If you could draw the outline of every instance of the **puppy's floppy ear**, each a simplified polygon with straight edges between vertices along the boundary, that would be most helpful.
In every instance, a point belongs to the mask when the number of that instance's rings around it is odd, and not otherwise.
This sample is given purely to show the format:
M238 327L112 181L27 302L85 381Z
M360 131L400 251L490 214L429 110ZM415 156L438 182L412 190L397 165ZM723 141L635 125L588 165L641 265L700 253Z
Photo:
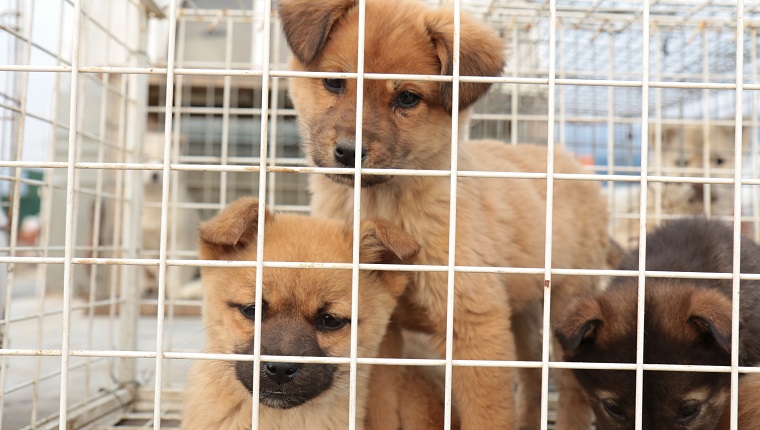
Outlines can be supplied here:
M460 65L459 70L460 76L501 76L505 61L505 48L501 39L489 28L462 13L460 23ZM454 19L453 10L443 8L429 12L425 20L428 32L434 44L441 63L441 75L453 75ZM482 96L490 87L491 83L460 83L459 102L459 108L464 109L470 106ZM447 112L452 113L452 82L447 82L441 83L440 99Z
M681 148L682 143L680 137L685 131L682 127L674 125L662 126L662 144L670 147L670 149L677 148Z
M216 249L220 247L225 248L245 247L256 242L256 235L258 228L258 199L251 197L243 197L231 203L215 217L201 224L199 230L202 250L209 247ZM271 216L268 211L264 214L267 218Z
M563 349L565 357L571 357L577 353L582 344L590 344L594 342L603 324L599 307L596 299L586 299L573 304L563 320L555 331L555 333Z
M416 240L402 229L386 221L377 219L369 219L361 222L360 245L360 262L365 263L378 263L393 264L406 263L419 252L420 246Z
M280 13L286 38L296 58L302 63L306 65L315 60L325 42L334 23L340 19L351 8L356 5L356 0L282 0L280 7Z
M726 297L716 291L700 291L693 295L688 322L697 333L714 342L719 347L726 352L730 352L731 348L731 301Z

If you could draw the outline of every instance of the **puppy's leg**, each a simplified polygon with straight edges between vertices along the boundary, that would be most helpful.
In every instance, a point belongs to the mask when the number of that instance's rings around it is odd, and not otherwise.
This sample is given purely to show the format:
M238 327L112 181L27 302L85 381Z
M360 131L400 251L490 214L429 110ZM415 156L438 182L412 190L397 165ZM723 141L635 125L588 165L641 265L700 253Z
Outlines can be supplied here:
M517 407L517 428L523 430L535 429L540 427L541 383L541 368L521 368L517 370L518 388L516 403ZM517 357L522 361L536 361L541 360L541 313L539 308L535 307L522 313L513 315L512 321L515 340Z
M557 412L557 430L587 430L591 425L592 411L587 396L570 369L554 369L554 375L559 397ZM577 276L563 279L561 285L555 284L556 288L552 289L551 322L553 327L558 326L567 305L573 298L596 291L595 281L591 277ZM552 346L554 358L560 361L562 348L556 336L552 335L553 342Z
M404 368L400 366L374 365L371 369L365 422L367 430L395 430L403 428L399 415L400 408L398 394L404 391L404 386L408 387L408 381L404 380ZM392 321L388 325L386 333L379 347L378 358L402 358L403 340L400 327Z
M510 325L510 308L505 291L492 274L456 274L454 308L454 332L453 355L454 359L515 360L514 341ZM453 368L452 390L459 411L462 430L501 429L514 429L514 370L506 368L467 367ZM445 274L431 274L439 281L421 285L420 298L435 326L433 337L434 349L445 358L446 342L446 290L437 287L446 285Z

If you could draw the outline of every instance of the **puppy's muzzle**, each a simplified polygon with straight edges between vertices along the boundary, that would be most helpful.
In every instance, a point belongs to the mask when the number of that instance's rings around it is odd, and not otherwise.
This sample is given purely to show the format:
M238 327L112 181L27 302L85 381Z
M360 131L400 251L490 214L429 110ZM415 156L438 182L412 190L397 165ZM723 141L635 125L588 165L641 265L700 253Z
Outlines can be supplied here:
M343 167L355 167L356 147L355 139L346 139L340 138L336 143L333 152L334 157L336 162ZM367 155L367 149L362 145L361 152L361 158L363 163Z
M700 202L704 200L705 194L705 189L704 184L698 183L694 183L692 187L693 194L689 201L691 203ZM717 190L714 186L710 193L710 199L711 203L715 203L718 199Z
M301 365L297 363L278 363L268 362L264 364L264 374L271 380L278 385L283 385L294 380L296 377Z

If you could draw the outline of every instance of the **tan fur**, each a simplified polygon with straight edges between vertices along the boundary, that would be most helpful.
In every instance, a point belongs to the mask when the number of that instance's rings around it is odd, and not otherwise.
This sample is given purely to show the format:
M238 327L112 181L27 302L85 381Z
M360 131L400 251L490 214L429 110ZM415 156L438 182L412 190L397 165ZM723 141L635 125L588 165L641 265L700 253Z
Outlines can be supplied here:
M656 140L656 132L654 124L649 125L650 174L683 177L708 176L719 178L732 178L736 167L734 141L735 130L733 126L722 126L713 125L708 128L710 146L707 165L705 161L706 143L702 125L682 125L668 124L662 125L661 148L660 154L655 151ZM707 185L678 182L669 182L659 183L649 182L647 199L647 231L653 231L657 226L656 216L658 199L660 213L666 215L689 215L702 214L725 217L733 214L734 187L730 184L711 184ZM638 245L638 235L639 221L638 216L630 219L616 219L614 223L614 238L627 249L635 249ZM635 186L617 186L615 198L615 211L630 214L639 214L640 189ZM746 129L743 133L743 148L748 147L750 132ZM709 208L705 203L709 193ZM658 164L661 170L657 170Z
M738 399L739 403L738 430L760 430L760 373L754 373L740 376L739 383L739 395ZM727 407L716 430L730 430L730 408Z
M444 418L444 394L443 387L444 375L434 369L416 366L373 366L366 420L367 428L375 430L439 430L443 428ZM389 326L380 348L379 357L433 358L434 353L417 338L402 335L401 326L392 322ZM452 430L459 429L459 421L455 408L452 412Z
M463 178L458 179L457 201L456 265L544 268L546 180ZM364 168L449 169L451 137L451 84L426 81L365 80L363 91L363 146L366 150ZM457 273L455 277L454 354L455 359L522 360L540 359L540 323L544 276ZM365 72L437 75L450 73L453 20L451 9L432 10L415 1L368 0L366 7ZM448 257L450 179L442 177L408 177L365 174L362 181L362 217L384 217L398 223L422 242L419 264L447 265ZM356 68L358 12L352 1L326 1L317 6L306 0L283 0L281 10L285 32L295 56L291 68L301 71L355 72ZM513 393L514 373L509 369L461 367L453 369L453 391L464 429L521 428L531 429L539 427L540 397L540 370L519 370L519 401L515 412ZM606 213L597 182L554 181L553 268L606 268ZM337 141L352 141L355 133L356 82L348 79L341 94L329 91L321 79L293 78L290 92L297 110L309 160L317 166L336 167L332 151ZM524 145L513 147L497 141L459 141L459 171L546 172L546 148ZM413 328L432 331L432 344L441 356L445 351L447 273L439 272L416 273L413 285L403 301L411 305L407 313L424 312L427 322L413 316ZM502 41L486 27L463 14L461 24L461 75L500 75L504 61ZM352 178L338 175L315 175L311 181L313 214L350 223L353 213ZM558 422L561 429L589 427L590 411L584 395L569 372L556 373L561 396ZM552 277L552 321L557 321L570 297L595 291L595 281L588 276ZM470 105L488 88L488 84L460 84L460 132L466 131ZM557 148L554 168L559 172L584 172L568 154ZM422 99L411 109L396 105L397 96L410 91Z
M318 331L306 321L326 305L328 313L346 317L351 315L351 270L266 268L263 275L263 300L266 304L266 315L262 325L262 354L279 355L267 341L273 337L299 339L305 334L289 332L281 327L294 324L317 339L320 349L328 356L347 357L350 349L350 323L337 331ZM373 366L359 365L357 377L357 428L377 430L442 428L442 391L434 391L435 380L416 368L408 369L401 366ZM201 360L194 364L188 379L182 429L246 429L251 427L251 395L238 378L234 362ZM253 322L231 304L254 304L256 268L234 268L204 267L201 272L205 289L203 314L207 335L206 353L244 353L253 336ZM352 254L352 235L341 223L295 215L266 213L264 256L265 261L350 262ZM402 344L397 327L384 335L398 297L404 292L409 280L405 272L361 271L359 280L358 353L359 357L393 356ZM200 230L200 256L207 260L256 260L258 201L252 198L242 198L232 203L215 218L202 224ZM290 409L280 409L260 404L259 429L348 429L348 365L339 365L330 388L308 402ZM418 252L419 246L412 237L386 222L378 220L362 221L360 257L364 263L406 262ZM399 424L391 428L384 425L398 417ZM425 421L430 427L420 426Z

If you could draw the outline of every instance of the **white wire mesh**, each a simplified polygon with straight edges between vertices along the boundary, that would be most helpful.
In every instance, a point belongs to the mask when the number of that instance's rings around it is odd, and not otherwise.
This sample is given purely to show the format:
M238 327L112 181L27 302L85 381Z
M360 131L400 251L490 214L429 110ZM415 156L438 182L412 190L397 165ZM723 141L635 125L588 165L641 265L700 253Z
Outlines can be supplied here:
M98 1L90 0L8 0L0 4L0 52L6 57L0 66L0 185L7 238L0 237L4 313L0 376L0 413L4 428L84 427L94 422L170 428L178 424L178 398L189 359L276 360L284 357L203 355L198 297L176 296L176 280L202 266L296 267L300 265L267 262L231 263L199 261L195 247L181 241L188 233L177 219L207 219L227 203L242 195L257 195L273 210L308 212L307 176L328 171L307 166L300 151L295 111L287 95L289 76L306 76L365 80L413 77L362 73L308 74L287 71L288 50L280 33L276 5L263 1L166 3L162 9L149 0ZM391 171L400 175L449 176L453 186L460 177L547 177L549 209L554 181L583 179L603 182L607 193L611 235L626 245L643 243L643 233L662 220L704 211L734 223L735 238L744 233L760 240L760 177L758 173L757 49L760 1L540 1L464 0L452 3L494 27L511 47L504 77L458 77L416 77L412 79L495 82L492 90L476 107L469 136L496 138L515 144L557 142L595 170L593 175L554 174L551 154L544 174L457 171L456 142L452 142L452 171ZM430 362L356 358L356 332L350 359L301 359L291 356L288 361L368 363L432 364L446 367L446 426L450 426L452 367L461 365L541 367L543 429L550 420L549 369L583 367L549 360L549 312L545 312L541 362L461 361L452 356L450 328L446 356ZM455 231L451 229L449 266L413 269L449 272L449 328L453 317L453 275L457 272L529 273L544 275L548 282L554 274L612 275L613 271L556 269L551 266L552 236L547 234L545 268L458 267L454 258ZM674 149L663 136L672 127L680 137L692 125L703 138L697 165L685 166L668 157L668 150L686 152L682 137ZM712 166L711 160L717 125L735 128L727 147L733 163ZM151 248L141 239L143 206L160 211L159 241ZM736 411L736 350L731 368L672 368L646 364L608 366L638 371L657 369L733 372L732 409ZM669 190L699 183L702 202L674 207L667 198ZM37 192L40 209L31 240L23 234L34 216L23 213ZM143 184L156 174L160 177L158 199L151 201ZM736 322L739 279L758 279L734 266L734 297ZM358 264L357 247L353 264L323 266L352 270L356 288L358 271L373 266ZM730 210L724 213L712 198L730 198ZM372 169L342 169L357 176L380 173ZM716 274L671 274L667 276L715 278ZM653 276L642 268L626 276ZM361 123L361 96L357 99L357 123ZM391 270L410 270L408 266L384 267ZM354 423L355 403L347 412Z

